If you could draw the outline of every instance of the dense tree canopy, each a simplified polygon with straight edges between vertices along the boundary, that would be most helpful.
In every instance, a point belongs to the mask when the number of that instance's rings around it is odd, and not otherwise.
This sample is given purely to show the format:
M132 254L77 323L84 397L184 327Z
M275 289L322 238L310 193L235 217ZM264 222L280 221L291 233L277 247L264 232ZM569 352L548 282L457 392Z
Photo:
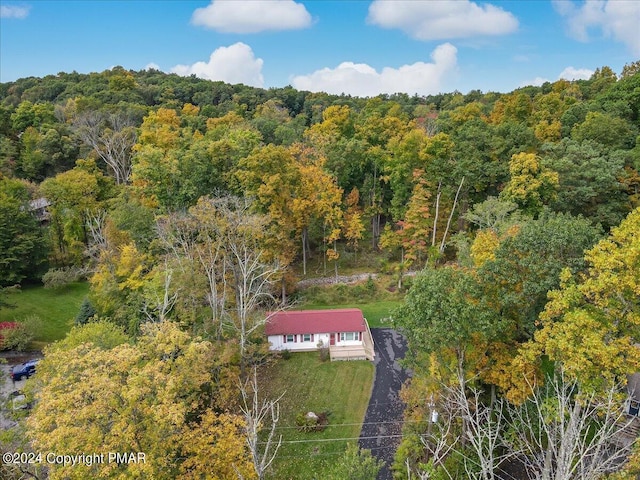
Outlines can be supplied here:
M42 237L38 221L31 211L27 186L22 181L5 178L0 173L0 270L2 274L0 278L0 287L18 284L26 278L32 278L39 271L46 254L46 245Z
M531 359L534 352L543 353L558 363L564 373L582 384L584 388L595 389L604 388L624 380L626 375L640 370L640 365L637 342L640 335L640 255L640 209L635 209L619 226L612 229L611 235L589 250L585 256L588 267L586 273L575 275L569 269L563 270L560 288L549 293L549 301L540 317L543 325L523 355Z
M207 464L206 473L216 478L235 478L234 466L250 479L253 472L244 450L241 417L216 413L208 408L212 400L204 392L211 392L212 345L207 342L191 338L172 323L146 324L143 334L134 345L127 343L124 334L116 331L106 323L77 327L64 342L51 347L38 367L38 384L33 386L38 405L28 421L28 431L34 440L34 446L42 451L74 455L80 452L145 452L145 462L115 463L105 462L83 467L58 465L50 467L50 478L183 478L199 478L198 472ZM201 462L210 455L214 455L215 462ZM87 339L88 328L95 337Z
M299 278L343 269L394 274L388 289L403 290L406 269L420 269L394 319L408 337L416 376L403 395L412 401L408 415L417 419L401 459L417 478L430 445L425 444L426 393L434 395L433 405L455 396L466 436L474 429L471 417L497 419L502 398L520 402L534 391L515 396L516 376L563 369L583 392L617 380L637 363L637 220L640 197L640 73L633 63L618 76L607 66L597 69L589 80L549 82L504 93L456 92L420 97L401 94L362 98L298 91L289 87L268 90L147 70L136 72L117 67L97 74L64 73L0 84L0 287L37 280L46 264L57 270L71 267L88 278L92 289L82 319L93 319L46 353L35 393L39 402L29 422L29 434L38 448L64 453L103 448L126 451L134 444L150 456L147 465L112 466L112 471L52 468L52 478L108 477L203 478L255 477L241 435L246 431L238 404L238 385L249 366L264 361L266 348L261 329L271 310L287 304ZM367 454L350 448L327 476L372 476L378 467ZM476 439L442 461L470 465L468 445L482 447L474 453L481 464L488 444Z

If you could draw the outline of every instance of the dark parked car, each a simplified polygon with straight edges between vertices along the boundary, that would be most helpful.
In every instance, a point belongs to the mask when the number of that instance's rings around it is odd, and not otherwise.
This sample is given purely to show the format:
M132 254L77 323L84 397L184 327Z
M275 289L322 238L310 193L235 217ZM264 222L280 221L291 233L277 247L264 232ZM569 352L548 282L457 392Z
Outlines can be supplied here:
M24 378L28 378L35 374L36 370L36 366L39 360L31 360L22 364L14 366L11 371L11 377L13 381L18 381Z

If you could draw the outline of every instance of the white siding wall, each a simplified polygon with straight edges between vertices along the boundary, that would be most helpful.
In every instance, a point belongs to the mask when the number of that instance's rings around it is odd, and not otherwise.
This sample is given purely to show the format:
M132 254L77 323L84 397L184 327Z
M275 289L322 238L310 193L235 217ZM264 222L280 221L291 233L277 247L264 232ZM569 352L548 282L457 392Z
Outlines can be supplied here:
M359 340L361 333L357 332L354 332L354 338L357 338L357 340L345 340L341 341L340 338L340 334L337 334L336 345L337 346L359 346L363 344L364 343L360 340Z
M270 350L278 350L303 351L316 350L319 339L322 339L327 346L329 342L329 334L313 334L313 341L303 341L303 335L297 334L295 342L284 342L284 335L274 335L268 336L268 340L270 343Z
M268 340L270 343L270 350L275 350L306 351L317 349L317 344L321 339L325 346L330 346L330 334L328 333L313 334L313 341L307 342L302 341L303 336L299 334L296 339L296 342L284 342L284 335L272 335L268 336ZM336 346L357 346L362 345L363 342L359 340L347 341L339 341L339 334L337 334Z

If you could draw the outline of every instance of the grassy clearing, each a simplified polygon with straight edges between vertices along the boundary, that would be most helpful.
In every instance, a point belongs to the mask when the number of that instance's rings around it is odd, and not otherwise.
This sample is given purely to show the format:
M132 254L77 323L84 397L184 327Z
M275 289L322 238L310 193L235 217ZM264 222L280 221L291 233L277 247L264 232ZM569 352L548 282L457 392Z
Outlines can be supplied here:
M369 400L374 377L374 368L372 363L364 361L344 362L320 362L318 352L292 353L290 360L280 360L261 371L261 382L266 395L271 398L278 397L282 392L286 392L280 403L280 422L277 431L282 434L283 442L270 477L279 480L299 479L310 480L345 451L348 440L318 442L317 440L358 438ZM317 412L330 411L329 426L322 432L307 433L298 431L294 424L297 413L309 411ZM299 443L286 443L293 441L303 441Z
M379 252L372 252L369 248L361 249L356 255L351 251L347 251L343 250L343 246L339 245L338 248L339 253L338 270L338 275L348 275L380 271L381 259ZM293 269L300 278L316 278L329 277L333 275L335 271L335 265L333 261L325 260L323 254L313 253L307 258L307 270L306 275L303 275L303 266L301 261L293 265Z
M360 308L371 327L387 327L391 326L389 321L385 321L390 317L392 311L403 303L404 293L389 290L390 278L383 276L375 280L370 279L356 284L344 284L321 286L311 286L297 293L297 299L298 303L294 309L322 309L345 308Z
M357 302L351 303L329 305L323 304L306 303L296 307L296 309L328 309L351 308L357 308L361 309L371 328L376 327L385 327L392 328L393 326L389 320L392 311L402 304L402 300L387 300L385 301L369 302L361 303Z
M41 348L46 344L63 338L73 325L74 319L84 298L88 293L90 286L86 283L74 283L60 289L46 289L42 287L27 287L16 293L12 293L7 297L7 301L15 306L15 308L0 308L0 322L11 321L19 321L29 315L37 315L42 321L42 329L37 335L33 347Z

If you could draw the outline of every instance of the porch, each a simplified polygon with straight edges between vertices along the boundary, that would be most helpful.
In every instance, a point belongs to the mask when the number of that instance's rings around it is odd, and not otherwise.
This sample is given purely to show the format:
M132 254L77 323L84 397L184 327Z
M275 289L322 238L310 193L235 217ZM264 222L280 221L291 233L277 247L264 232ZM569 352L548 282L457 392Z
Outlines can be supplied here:
M329 352L331 361L338 360L368 360L373 361L375 356L374 349L374 344L368 324L366 324L366 329L362 335L362 344L358 345L345 345L347 346L330 345Z

